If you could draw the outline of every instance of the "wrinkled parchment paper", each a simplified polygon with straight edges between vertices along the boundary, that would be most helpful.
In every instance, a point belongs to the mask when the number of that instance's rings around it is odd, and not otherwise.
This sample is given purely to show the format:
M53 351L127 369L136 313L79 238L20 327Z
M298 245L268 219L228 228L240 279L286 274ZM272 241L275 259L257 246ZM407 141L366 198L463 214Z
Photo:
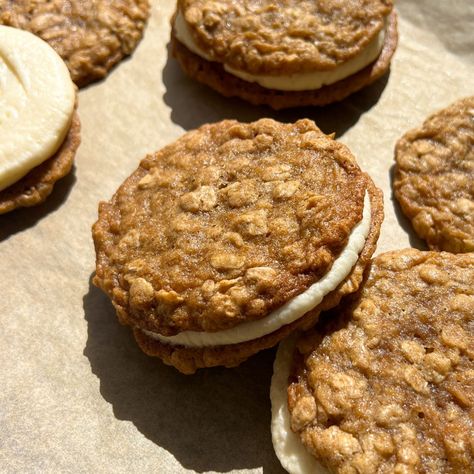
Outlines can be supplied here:
M132 58L120 64L105 80L80 91L79 111L82 123L82 142L73 173L59 183L45 205L0 216L0 375L0 472L153 472L157 473L206 472L246 472L283 473L271 446L269 387L274 350L261 353L236 369L203 370L192 376L184 376L139 352L128 328L118 325L110 301L91 284L95 257L89 228L96 218L98 201L109 199L121 182L136 168L140 159L180 136L186 130L227 117L248 121L269 115L287 121L309 116L326 132L333 132L355 152L360 164L385 192L385 218L377 252L409 246L423 248L394 202L390 188L395 140L404 132L420 123L429 114L461 97L474 94L474 1L403 0L398 1L400 41L389 76L339 104L320 109L306 108L279 113L223 98L183 76L176 62L168 56L169 20L174 7L173 1L152 0L154 7L144 38Z

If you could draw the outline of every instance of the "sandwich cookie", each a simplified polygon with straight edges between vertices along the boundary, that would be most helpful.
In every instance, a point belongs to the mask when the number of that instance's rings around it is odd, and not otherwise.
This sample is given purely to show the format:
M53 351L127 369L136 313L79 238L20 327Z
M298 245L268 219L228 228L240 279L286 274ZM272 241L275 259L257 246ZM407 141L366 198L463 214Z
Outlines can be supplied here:
M76 91L68 70L63 61L47 43L31 33L10 27L0 26L0 214L10 211L18 207L32 206L44 201L51 192L55 182L67 174L71 169L76 151L80 142L80 123L75 109Z
M111 297L120 321L132 327L142 350L187 374L201 367L237 365L256 352L274 345L295 329L313 324L321 311L337 304L343 295L357 290L365 267L374 251L383 215L381 193L360 169L348 148L323 134L310 120L301 120L293 124L283 124L266 118L249 124L228 120L202 127L186 134L176 142L147 157L119 189L110 202L100 204L98 222L92 227L97 257L97 271L93 282Z
M30 31L48 42L65 61L75 84L81 87L105 77L110 69L124 57L131 54L141 39L149 13L148 0L23 0L12 1L0 0L0 24L6 25Z
M328 1L252 1L248 2L197 0L179 0L177 10L172 21L172 37L173 53L187 74L228 97L237 96L256 105L265 104L275 109L311 105L321 106L340 100L375 81L387 71L398 40L396 15L390 0L375 0L350 2Z
M474 464L473 430L474 420L474 254L453 255L449 253L426 252L410 249L391 252L378 256L368 268L366 281L360 292L323 317L315 328L300 336L281 343L277 353L271 387L272 413L272 435L275 451L284 468L291 474L321 473L470 473Z
M434 250L443 250L457 253L474 251L474 96L459 101L429 117L422 126L407 133L398 141L395 151L395 161L394 193L404 213L410 220L417 234Z

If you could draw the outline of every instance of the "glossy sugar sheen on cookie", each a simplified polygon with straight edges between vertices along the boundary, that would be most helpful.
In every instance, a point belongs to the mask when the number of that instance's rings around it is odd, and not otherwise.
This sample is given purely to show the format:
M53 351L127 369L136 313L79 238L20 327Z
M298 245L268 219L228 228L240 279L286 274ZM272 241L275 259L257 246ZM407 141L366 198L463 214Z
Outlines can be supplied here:
M75 90L68 71L63 61L49 45L31 33L0 25L0 187L0 191L15 183L32 169L53 155L62 143L69 129L73 112L75 99Z

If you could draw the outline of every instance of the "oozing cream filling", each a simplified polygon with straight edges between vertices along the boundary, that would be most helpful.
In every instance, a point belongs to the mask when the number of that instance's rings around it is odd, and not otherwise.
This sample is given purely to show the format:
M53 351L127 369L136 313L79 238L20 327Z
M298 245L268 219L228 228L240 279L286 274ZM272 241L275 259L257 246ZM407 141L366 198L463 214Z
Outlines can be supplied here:
M49 45L38 37L28 32L15 28L0 26L0 190L7 188L55 153L63 141L70 126L75 102L75 90L65 63Z
M317 306L327 294L336 289L339 284L345 279L357 261L360 253L364 247L366 239L370 229L371 217L370 196L366 193L364 200L363 216L361 221L355 226L350 235L347 244L339 256L334 262L328 273L302 293L298 295L260 320L247 322L226 330L211 332L185 331L173 336L165 336L149 331L142 331L151 337L167 344L189 347L202 347L235 344L259 338L271 333L288 324L292 323Z
M379 55L382 49L384 43L386 31L384 27L380 32L366 47L363 51L356 56L333 69L284 75L258 75L235 69L224 63L223 66L226 71L248 82L256 82L261 86L270 89L289 91L315 90L320 88L325 85L329 85L352 75L361 70L373 62ZM194 41L189 27L185 20L181 11L178 11L174 25L175 37L191 51L204 59L208 61L216 61Z
M273 368L273 373L270 390L270 394L272 414L271 426L272 440L275 452L283 467L291 474L328 474L329 471L322 466L306 449L298 436L291 429L291 424L287 401L287 395L288 379L291 369L293 353L295 345L295 338L291 337L281 342L278 349Z

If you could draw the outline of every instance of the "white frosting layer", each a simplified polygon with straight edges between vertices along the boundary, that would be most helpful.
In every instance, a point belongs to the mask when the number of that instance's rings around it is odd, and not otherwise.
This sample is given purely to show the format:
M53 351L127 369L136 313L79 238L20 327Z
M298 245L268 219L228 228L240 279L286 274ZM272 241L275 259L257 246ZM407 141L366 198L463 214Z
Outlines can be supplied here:
M295 338L291 337L281 342L279 346L273 367L273 373L270 390L270 394L272 414L271 426L272 440L275 452L283 467L291 474L328 474L329 471L322 466L306 449L298 436L291 429L290 415L288 409L287 398L288 378L290 374L293 353L295 346Z
M235 344L259 338L278 330L283 326L292 323L317 306L327 294L336 289L339 284L343 281L350 272L357 261L360 253L363 248L370 229L371 217L370 196L366 193L364 200L363 216L361 221L355 226L350 235L346 246L333 264L329 272L305 291L292 299L262 319L241 324L233 328L215 332L184 331L174 336L167 337L156 333L144 330L145 334L167 344L189 347L202 347Z
M233 68L224 63L223 66L226 71L248 82L255 82L263 87L276 90L291 91L316 90L325 85L329 85L352 75L361 70L373 62L379 55L382 49L385 38L385 28L374 38L361 53L353 58L339 65L335 69L292 74L288 75L259 75L253 74ZM175 20L174 29L176 38L191 51L204 59L208 61L216 61L209 54L197 45L193 38L189 28L180 10L178 12Z
M49 45L38 37L28 32L15 28L0 26L0 190L4 189L20 179L32 169L53 155L62 143L70 126L75 102L75 90L65 63Z

